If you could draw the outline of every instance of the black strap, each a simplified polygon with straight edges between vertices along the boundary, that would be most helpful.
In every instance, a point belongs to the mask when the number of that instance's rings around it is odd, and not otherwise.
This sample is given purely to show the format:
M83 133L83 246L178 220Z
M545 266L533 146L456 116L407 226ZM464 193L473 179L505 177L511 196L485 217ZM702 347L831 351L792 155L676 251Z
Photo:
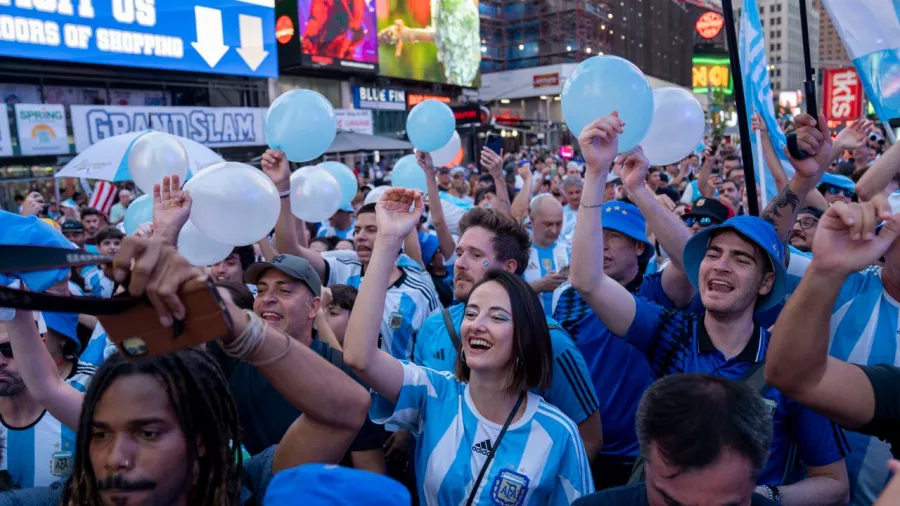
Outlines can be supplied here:
M450 313L449 308L443 308L442 313L443 319L447 330L457 354L460 352L461 346L461 339L454 327Z
M509 426L512 422L522 403L525 397L524 391L519 397L502 428L493 446L482 467L476 480L466 503L466 506L471 506L474 500L480 484L483 479L486 472ZM448 312L445 317L446 320L449 314Z

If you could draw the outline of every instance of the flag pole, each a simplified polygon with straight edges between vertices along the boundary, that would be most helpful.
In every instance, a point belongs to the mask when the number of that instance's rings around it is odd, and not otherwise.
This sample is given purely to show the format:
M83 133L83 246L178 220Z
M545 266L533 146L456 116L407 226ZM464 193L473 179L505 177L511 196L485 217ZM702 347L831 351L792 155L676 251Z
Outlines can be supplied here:
M751 139L747 114L738 48L737 35L732 0L722 0L722 5L725 22L725 28L734 92L737 111L741 151L748 199L749 215L760 216L759 202L756 185L756 178L754 169Z

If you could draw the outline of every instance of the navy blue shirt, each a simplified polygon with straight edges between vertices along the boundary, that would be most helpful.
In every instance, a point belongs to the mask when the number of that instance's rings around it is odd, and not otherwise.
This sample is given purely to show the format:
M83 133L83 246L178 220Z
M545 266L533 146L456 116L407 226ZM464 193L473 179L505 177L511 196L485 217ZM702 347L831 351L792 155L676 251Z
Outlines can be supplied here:
M669 310L635 295L636 311L634 320L624 339L646 355L654 378L680 373L703 373L734 380L742 380L754 364L764 360L770 336L768 330L757 325L750 340L742 352L728 360L713 344L705 328L702 314ZM790 463L789 455L792 444L796 443L797 453L805 465L816 467L828 465L843 459L849 449L839 426L787 397L774 387L770 387L762 394L773 413L774 434L770 456L758 484L771 485L783 485L783 479Z
M638 453L639 447L635 430L635 417L638 404L644 392L654 380L645 355L611 333L574 289L570 287L561 293L553 317L568 331L585 360L598 400L602 420L604 445L601 454L608 457L619 458L624 462L633 461ZM662 289L661 272L643 277L639 276L626 286L628 290L668 308L673 306Z

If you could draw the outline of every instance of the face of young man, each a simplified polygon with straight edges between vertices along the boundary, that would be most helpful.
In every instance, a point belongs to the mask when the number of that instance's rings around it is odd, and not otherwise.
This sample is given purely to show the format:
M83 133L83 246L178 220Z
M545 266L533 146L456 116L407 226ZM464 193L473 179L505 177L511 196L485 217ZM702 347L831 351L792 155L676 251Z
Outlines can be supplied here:
M116 378L99 400L93 415L88 444L89 459L103 506L122 506L187 505L187 496L194 479L194 472L187 468L187 442L163 383L151 374L135 374Z
M718 234L710 242L704 258L701 262L699 272L699 291L704 307L710 312L726 314L736 314L741 313L754 306L758 297L766 295L771 291L774 281L774 273L765 271L768 257L764 257L753 244L744 239L736 233L731 231Z
M219 281L230 281L239 283L243 283L243 271L240 260L239 255L233 252L223 260L211 266L210 271L214 280Z
M356 251L360 261L364 266L367 265L371 257L377 233L376 213L364 213L358 215L356 223L354 227L354 242Z
M95 215L91 215L83 217L82 222L85 232L88 237L92 237L96 235L100 228L101 220L99 216Z

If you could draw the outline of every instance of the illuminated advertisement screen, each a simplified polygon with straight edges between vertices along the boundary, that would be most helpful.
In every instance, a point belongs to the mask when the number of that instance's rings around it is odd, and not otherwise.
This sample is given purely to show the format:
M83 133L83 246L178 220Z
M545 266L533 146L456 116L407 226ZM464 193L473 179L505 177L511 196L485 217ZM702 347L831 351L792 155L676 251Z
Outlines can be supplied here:
M692 60L692 87L694 93L705 93L710 89L718 91L722 91L729 96L733 93L733 84L730 66L730 60L726 57L694 56Z
M375 0L279 0L276 4L276 39L279 43L279 62L282 68L302 66L336 68L348 70L376 71L378 62L378 45Z
M477 0L459 0L435 2L428 0L377 0L379 72L386 76L469 87L477 87L479 83L479 72L481 57L480 22Z

